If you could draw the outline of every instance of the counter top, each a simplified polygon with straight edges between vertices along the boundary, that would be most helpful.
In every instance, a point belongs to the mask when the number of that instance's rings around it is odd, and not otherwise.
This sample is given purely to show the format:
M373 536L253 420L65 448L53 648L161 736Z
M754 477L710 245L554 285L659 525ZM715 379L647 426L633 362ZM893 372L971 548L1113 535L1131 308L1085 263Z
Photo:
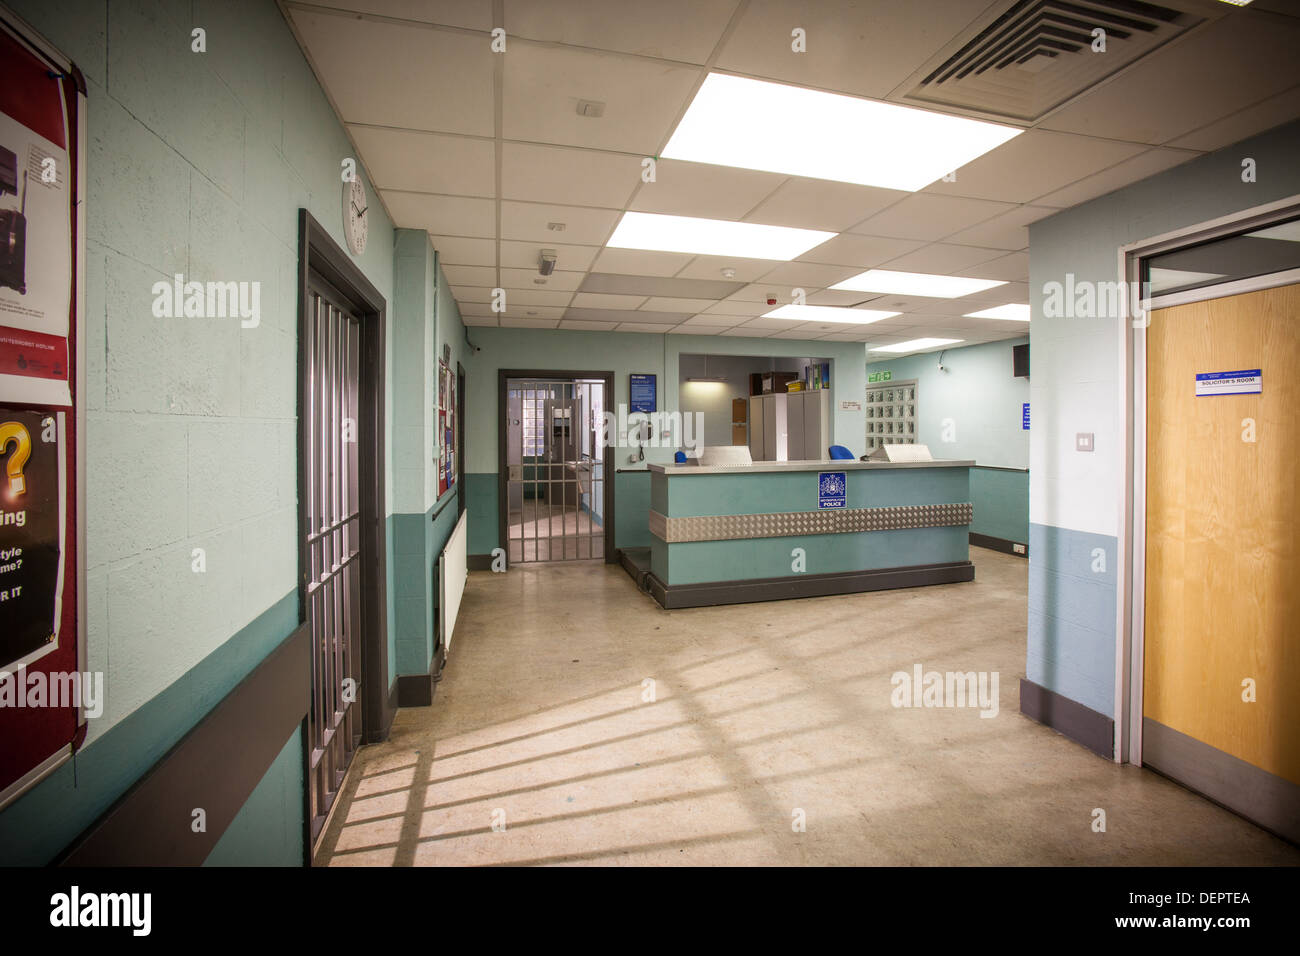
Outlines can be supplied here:
M862 471L877 470L941 468L972 467L976 463L972 460L939 460L916 462L865 462L857 460L823 460L825 461L757 462L747 465L706 466L692 465L668 465L648 464L647 471L671 476L787 472Z

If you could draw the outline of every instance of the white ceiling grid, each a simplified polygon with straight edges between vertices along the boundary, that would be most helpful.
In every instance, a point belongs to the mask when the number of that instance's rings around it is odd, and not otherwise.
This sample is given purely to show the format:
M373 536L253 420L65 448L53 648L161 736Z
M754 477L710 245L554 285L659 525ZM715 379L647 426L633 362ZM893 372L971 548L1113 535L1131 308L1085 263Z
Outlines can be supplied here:
M656 182L642 183L642 160L661 151L710 70L904 103L909 77L958 50L966 37L1006 9L1012 0L823 0L814 4L771 0L339 0L284 3L286 14L396 225L428 230L467 325L480 325L864 341L869 348L929 335L981 342L1024 335L1024 323L964 318L964 313L1027 299L1029 223L1295 117L1300 108L1300 79L1293 60L1300 43L1300 20L1286 0L1235 8L1212 0L1164 0L1206 21L1041 118L1026 132L916 193L664 159L657 160ZM603 248L624 211L630 210L825 230L840 234L789 262ZM1002 279L1009 285L953 300L836 291L828 286L870 268ZM785 304L798 286L813 305L860 306L903 313L869 325L761 319L770 296ZM633 295L581 289L595 274L644 277ZM735 292L696 293L677 280L720 280L732 269ZM542 278L536 265L542 248L557 250L556 272ZM791 30L806 30L807 53L791 51ZM581 100L605 104L600 118L578 114ZM491 52L492 28L506 30L506 52ZM492 310L492 289L505 289L506 312ZM798 136L798 130L773 128L769 136Z

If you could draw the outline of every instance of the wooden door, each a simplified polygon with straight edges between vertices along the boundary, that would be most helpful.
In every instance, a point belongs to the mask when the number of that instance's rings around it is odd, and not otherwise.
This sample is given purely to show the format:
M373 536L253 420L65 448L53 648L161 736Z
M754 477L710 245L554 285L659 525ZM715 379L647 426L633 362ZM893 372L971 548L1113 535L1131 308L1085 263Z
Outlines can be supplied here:
M1300 286L1292 285L1154 311L1147 332L1147 463L1144 716L1296 785L1300 780L1300 465ZM1196 397L1197 373L1262 369L1262 394ZM1244 681L1254 681L1255 702L1243 701Z

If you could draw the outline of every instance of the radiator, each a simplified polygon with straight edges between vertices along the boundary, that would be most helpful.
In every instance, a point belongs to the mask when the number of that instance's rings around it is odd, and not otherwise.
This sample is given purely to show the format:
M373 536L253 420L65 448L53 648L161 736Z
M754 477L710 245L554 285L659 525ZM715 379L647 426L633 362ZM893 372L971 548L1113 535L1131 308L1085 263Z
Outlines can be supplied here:
M462 513L439 558L439 603L440 639L445 653L449 651L467 578L467 513Z

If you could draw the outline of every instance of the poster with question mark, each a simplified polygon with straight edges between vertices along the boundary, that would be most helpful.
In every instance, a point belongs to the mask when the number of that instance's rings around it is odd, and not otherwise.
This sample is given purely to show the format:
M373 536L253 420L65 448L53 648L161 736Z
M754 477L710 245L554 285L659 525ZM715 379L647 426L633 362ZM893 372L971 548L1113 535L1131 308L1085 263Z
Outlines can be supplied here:
M61 488L63 463L61 433L54 416L46 412L0 407L0 669L26 664L55 648L62 575L61 546L62 537Z

